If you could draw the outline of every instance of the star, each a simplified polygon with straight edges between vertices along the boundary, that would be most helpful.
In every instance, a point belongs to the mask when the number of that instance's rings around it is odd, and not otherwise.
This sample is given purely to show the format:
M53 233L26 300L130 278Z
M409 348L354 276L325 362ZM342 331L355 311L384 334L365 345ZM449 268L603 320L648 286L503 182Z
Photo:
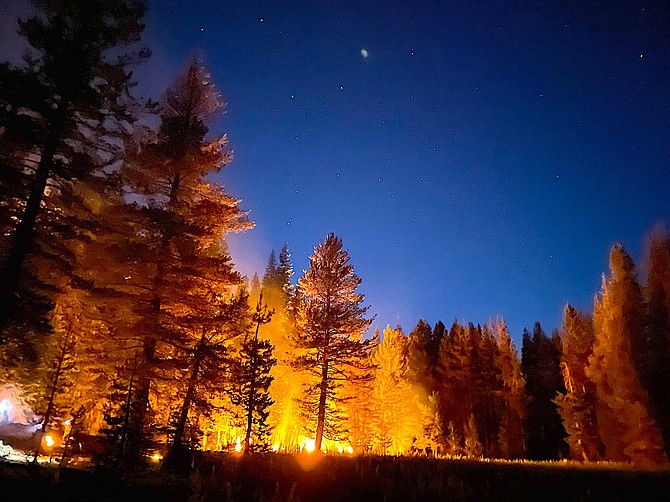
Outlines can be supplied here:
M369 54L367 50L365 48L361 48L360 50L360 54L363 58L367 58Z

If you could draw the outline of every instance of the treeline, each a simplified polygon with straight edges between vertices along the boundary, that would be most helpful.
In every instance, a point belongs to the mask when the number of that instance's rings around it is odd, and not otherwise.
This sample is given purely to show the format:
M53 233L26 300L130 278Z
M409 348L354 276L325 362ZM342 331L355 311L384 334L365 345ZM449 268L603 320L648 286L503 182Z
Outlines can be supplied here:
M432 328L422 319L408 336L387 326L382 341L372 356L375 368L365 408L366 424L355 423L351 430L360 448L377 453L399 453L428 448L443 454L476 457L547 459L572 458L578 460L627 462L646 467L667 463L670 410L670 378L667 371L670 355L670 238L660 230L651 235L645 260L648 275L643 286L638 283L634 262L621 245L615 245L610 252L610 270L595 301L593 316L566 305L562 327L549 337L537 322L531 334L524 329L520 359L501 318L482 326L455 322L448 330L440 321Z

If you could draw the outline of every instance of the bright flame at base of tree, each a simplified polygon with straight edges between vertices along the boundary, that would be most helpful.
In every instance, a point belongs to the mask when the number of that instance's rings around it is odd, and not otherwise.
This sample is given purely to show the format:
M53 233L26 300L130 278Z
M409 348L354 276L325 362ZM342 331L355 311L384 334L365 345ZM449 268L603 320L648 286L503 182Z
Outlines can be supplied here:
M301 450L309 453L313 453L315 450L315 440L306 438L301 442Z
M242 451L243 447L242 447L240 438L237 438L235 448L234 447L235 452L239 452L238 453Z

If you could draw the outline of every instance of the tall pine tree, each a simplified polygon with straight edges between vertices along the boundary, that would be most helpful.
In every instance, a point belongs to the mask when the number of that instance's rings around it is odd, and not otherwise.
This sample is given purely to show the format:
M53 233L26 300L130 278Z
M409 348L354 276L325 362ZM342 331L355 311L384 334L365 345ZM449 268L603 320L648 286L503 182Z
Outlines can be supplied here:
M34 1L40 15L19 23L20 33L34 49L27 57L24 68L2 67L0 130L0 164L3 168L2 186L12 188L3 193L2 208L17 224L2 235L11 235L11 241L3 246L5 252L0 280L0 343L4 340L10 319L22 302L16 302L23 280L30 275L25 266L27 256L35 250L35 237L41 237L56 265L71 259L71 251L53 246L77 232L61 211L63 206L51 202L52 198L67 195L69 203L82 204L82 193L75 188L77 184L88 182L94 187L100 184L91 177L114 162L120 152L117 140L125 135L123 124L132 121L124 96L129 87L130 75L127 69L134 57L112 55L123 45L137 41L144 27L140 22L144 9L143 4L135 0L75 0L64 2L57 0ZM67 273L69 266L60 266L59 271Z
M595 341L586 374L595 384L598 401L597 417L600 434L608 460L632 462L641 466L652 466L666 461L661 437L655 422L648 412L648 398L640 383L634 360L633 349L639 342L634 338L644 336L644 313L641 290L637 282L634 262L621 245L614 245L610 254L610 278L604 278L600 299L596 299L594 310L594 321Z
M364 339L364 334L372 321L364 317L369 308L361 306L364 296L356 291L361 282L350 263L349 253L343 249L341 239L330 233L323 242L316 247L304 276L298 281L295 345L301 349L305 349L306 353L295 360L295 367L310 372L313 376L312 383L305 389L304 412L310 415L314 425L315 449L320 452L324 437L330 439L341 439L342 414L340 388L343 380L372 378L369 356L376 343L375 339Z

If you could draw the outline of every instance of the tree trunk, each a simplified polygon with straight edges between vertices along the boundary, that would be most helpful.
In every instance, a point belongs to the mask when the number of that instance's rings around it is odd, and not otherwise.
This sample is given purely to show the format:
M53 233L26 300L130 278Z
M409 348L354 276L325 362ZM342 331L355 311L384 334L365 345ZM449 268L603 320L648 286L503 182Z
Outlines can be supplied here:
M144 339L143 346L143 355L138 372L138 381L137 406L134 420L137 427L137 438L130 438L130 455L135 457L135 460L140 461L142 447L141 443L145 425L147 421L147 412L149 408L150 389L152 380L150 374L152 368L155 363L156 346L158 339L153 333L149 333ZM170 231L166 231L162 237L158 255L157 268L153 286L155 297L152 302L151 309L149 316L153 316L155 330L159 329L160 324L161 298L159 288L165 272L165 256L173 236ZM173 208L178 199L180 182L180 172L179 169L171 184L170 197L168 203L168 208Z
M193 366L188 382L186 394L183 401L175 428L173 444L171 450L171 456L173 460L179 457L183 447L183 438L188 417L189 409L195 395L195 387L197 383L201 361L202 361L203 349L206 342L205 334L203 329L202 337L195 350Z
M41 450L41 444L44 437L48 430L55 406L55 399L62 370L63 363L65 359L66 353L65 348L62 348L58 358L52 386L50 392L45 413L43 419L40 432L37 436L38 439L34 455L33 462L36 463Z
M69 101L64 99L59 106L43 149L36 173L31 185L30 191L22 217L14 233L10 250L4 268L2 278L0 282L0 345L4 344L4 336L15 301L22 269L25 259L32 247L35 235L35 227L44 193L53 165L53 159L60 143Z
M322 372L320 388L320 393L318 409L316 434L315 441L315 451L320 453L325 425L328 382L328 363L327 352L324 348L324 352L322 366Z

